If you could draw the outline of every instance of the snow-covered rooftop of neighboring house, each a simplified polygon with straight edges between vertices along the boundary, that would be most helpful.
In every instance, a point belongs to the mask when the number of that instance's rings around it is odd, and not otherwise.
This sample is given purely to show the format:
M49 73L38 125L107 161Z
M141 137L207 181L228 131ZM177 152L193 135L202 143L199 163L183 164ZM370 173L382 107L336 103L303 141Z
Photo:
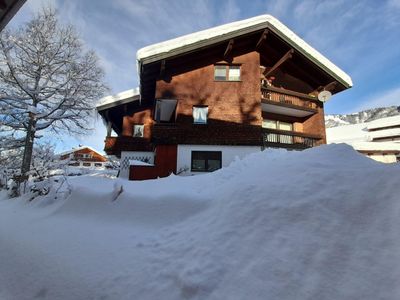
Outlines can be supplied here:
M400 153L400 143L394 142L355 142L351 144L353 148L360 151L399 151Z
M368 129L373 128L379 128L377 127L371 127L374 126L385 127L392 126L398 124L394 121L400 120L397 115L396 117L391 117L383 118L369 122L354 124L339 126L326 129L327 139L327 143L345 143L352 144L356 142L366 142L370 141L374 138L387 137L394 137L400 135L400 128L385 129L374 131L368 131Z
M349 75L347 74L328 59L312 47L277 19L270 15L261 15L251 18L226 24L190 34L148 46L138 50L137 55L138 65L145 64L167 58L171 56L191 51L195 49L216 43L248 33L267 28L276 34L295 49L301 53L345 86L352 87L352 81Z
M73 148L69 150L62 152L56 155L60 156L67 155L75 152L78 151L85 149L88 149L98 154L103 156L100 152L89 146L81 146L79 147Z
M397 116L393 116L376 120L369 122L367 128L368 130L396 126L400 126L400 115L395 115Z
M138 87L133 89L127 90L114 95L107 96L99 100L98 105L97 103L96 107L98 111L122 104L131 102L132 101L139 100L140 96L140 92Z
M350 145L355 149L361 151L400 151L400 141L380 142L378 141L372 142L373 138L381 137L400 136L400 128L387 129L369 132L368 129L372 123L379 124L391 124L395 117L386 117L388 118L383 118L369 122L354 124L340 126L326 129L327 139L327 143L346 143ZM382 126L386 128L386 125Z
M374 131L372 131L368 133L370 138L372 139L379 138L384 138L399 137L400 135L400 128L394 128L390 129L385 129Z
M327 143L346 143L351 144L355 142L360 142L369 141L368 137L369 133L367 130L367 123L360 123L356 124L352 124L329 128L326 129Z

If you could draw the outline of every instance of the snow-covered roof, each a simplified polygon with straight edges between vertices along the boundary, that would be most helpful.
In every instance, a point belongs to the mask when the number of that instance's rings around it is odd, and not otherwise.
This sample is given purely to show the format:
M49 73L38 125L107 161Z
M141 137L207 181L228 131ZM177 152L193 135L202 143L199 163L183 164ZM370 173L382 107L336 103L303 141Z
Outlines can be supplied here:
M367 130L383 128L387 127L396 126L400 126L400 115L396 115L398 116L394 116L385 118L378 119L370 122L367 127L369 129Z
M81 146L79 147L73 148L69 150L59 153L58 156L61 156L70 154L80 150L87 149L89 149L94 152L102 156L103 156L100 152L89 146Z
M385 129L374 131L368 132L371 139L384 138L390 138L399 137L400 135L400 126L399 128Z
M357 142L352 144L353 148L359 151L389 151L400 152L400 143L392 142Z
M360 123L356 124L352 124L339 126L326 129L327 143L344 143L351 144L355 142L359 142L368 141L368 135L369 133L366 128L368 123Z
M100 111L108 108L127 103L141 99L140 98L140 93L139 88L134 88L136 89L132 89L118 93L118 94L107 96L99 100L99 102L96 106L97 110Z
M400 128L388 129L369 132L368 129L375 125L371 124L386 124L382 127L392 126L387 124L392 124L393 117L379 119L374 121L356 124L345 125L326 129L327 139L327 143L346 143L350 145L355 149L359 151L372 151L370 152L379 151L400 152L400 141L380 142L371 140L374 138L396 136L400 135Z
M348 88L353 85L351 78L343 71L324 56L312 47L277 19L270 15L262 15L255 17L240 21L230 23L197 32L148 46L138 50L137 54L138 68L139 72L141 65L164 59L173 56L191 51L206 46L259 30L267 28L276 34L286 42L329 74L342 84Z

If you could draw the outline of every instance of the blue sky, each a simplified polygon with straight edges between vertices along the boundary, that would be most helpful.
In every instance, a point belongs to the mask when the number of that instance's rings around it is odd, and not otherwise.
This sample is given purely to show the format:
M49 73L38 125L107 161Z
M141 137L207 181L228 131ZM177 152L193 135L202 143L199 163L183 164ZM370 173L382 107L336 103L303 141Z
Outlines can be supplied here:
M58 9L62 20L74 25L87 45L96 51L106 72L106 79L112 93L118 92L136 87L138 83L135 60L136 51L144 46L200 30L230 22L268 13L276 17L311 45L351 76L354 84L353 88L334 96L325 106L325 113L348 113L381 106L400 105L400 0L361 1L349 0L272 0L237 1L233 0L112 0L28 0L8 26L17 26L26 21L34 11L49 3ZM102 149L106 130L98 119L94 124L95 129L89 137L53 137L59 151L80 144L88 144L98 149Z

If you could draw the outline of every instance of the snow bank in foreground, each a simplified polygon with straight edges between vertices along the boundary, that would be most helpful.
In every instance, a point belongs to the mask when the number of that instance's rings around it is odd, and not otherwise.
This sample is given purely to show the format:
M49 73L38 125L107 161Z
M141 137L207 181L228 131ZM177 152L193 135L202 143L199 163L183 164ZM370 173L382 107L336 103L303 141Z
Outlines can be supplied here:
M234 162L231 166L211 174L189 177L172 176L164 179L140 182L132 182L89 176L70 179L74 190L67 200L45 206L38 201L33 203L7 200L0 201L0 299L278 299L400 299L400 165L384 165L364 157L345 145L328 145L301 152L288 152L281 150L268 150ZM115 187L122 186L124 191L115 199Z

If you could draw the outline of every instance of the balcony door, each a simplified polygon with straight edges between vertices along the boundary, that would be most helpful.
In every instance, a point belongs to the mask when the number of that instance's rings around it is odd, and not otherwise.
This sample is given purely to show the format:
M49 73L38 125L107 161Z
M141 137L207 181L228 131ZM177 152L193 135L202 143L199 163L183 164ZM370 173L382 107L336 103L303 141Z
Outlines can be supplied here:
M275 120L263 119L262 126L263 128L279 130L288 131L293 131L293 124L291 123ZM268 133L268 137L267 138L268 142L279 143L289 144L293 144L293 137L292 135L273 133Z

